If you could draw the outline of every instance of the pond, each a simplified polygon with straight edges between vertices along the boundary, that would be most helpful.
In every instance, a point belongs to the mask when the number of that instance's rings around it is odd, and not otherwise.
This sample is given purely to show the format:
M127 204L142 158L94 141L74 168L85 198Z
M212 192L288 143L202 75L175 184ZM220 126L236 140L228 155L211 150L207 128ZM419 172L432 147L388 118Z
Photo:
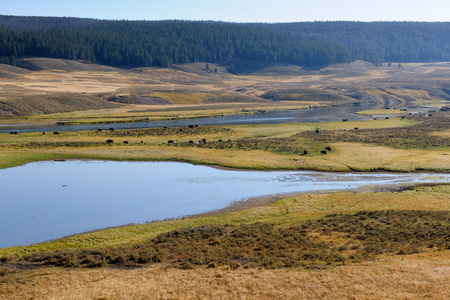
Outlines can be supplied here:
M1 207L0 222L0 248L36 243L69 235L109 227L179 217L220 209L229 206L232 202L259 196L312 191L335 190L353 188L369 185L382 185L427 182L450 182L450 174L401 174L361 173L334 173L299 171L247 171L227 170L211 167L169 162L138 162L84 161L75 160L63 162L52 161L31 163L23 166L0 170Z
M365 115L357 115L356 112L366 110L375 109L379 104L360 105L357 103L348 106L313 108L301 110L293 110L271 111L262 114L236 115L229 115L190 119L169 120L146 122L123 123L113 124L77 125L0 125L0 133L15 131L20 132L32 132L43 131L47 132L54 131L78 131L102 129L106 129L113 127L116 129L131 129L142 128L165 127L185 127L191 124L196 124L201 126L222 125L257 124L273 124L303 122L317 122L342 121L344 118L350 121L355 120L366 120L372 117Z

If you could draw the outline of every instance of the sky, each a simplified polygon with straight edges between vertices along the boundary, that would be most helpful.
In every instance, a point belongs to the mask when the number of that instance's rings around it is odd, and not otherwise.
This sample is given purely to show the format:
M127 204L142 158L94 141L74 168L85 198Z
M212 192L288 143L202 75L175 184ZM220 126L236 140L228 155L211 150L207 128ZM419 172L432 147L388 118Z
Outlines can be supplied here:
M338 20L361 21L450 21L450 0L444 0L146 0L13 0L1 0L0 15L76 17L115 20L205 20L236 22L269 22L332 21Z

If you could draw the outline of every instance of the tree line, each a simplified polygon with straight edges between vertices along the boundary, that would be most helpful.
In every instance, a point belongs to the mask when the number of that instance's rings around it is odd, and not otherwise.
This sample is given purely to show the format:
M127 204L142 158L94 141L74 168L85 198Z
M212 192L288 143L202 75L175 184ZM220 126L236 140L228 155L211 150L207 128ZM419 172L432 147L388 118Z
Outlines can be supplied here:
M336 63L345 63L360 59L375 63L392 61L399 62L421 62L450 60L450 23L375 22L371 23L353 22L314 22L267 24L262 23L246 24L200 21L113 21L71 18L23 17L0 16L0 63L14 64L17 57L30 56L82 60L114 66L145 67L153 66L168 67L172 64L196 62L219 63L230 59L237 58L266 63L286 63L309 67L318 67Z

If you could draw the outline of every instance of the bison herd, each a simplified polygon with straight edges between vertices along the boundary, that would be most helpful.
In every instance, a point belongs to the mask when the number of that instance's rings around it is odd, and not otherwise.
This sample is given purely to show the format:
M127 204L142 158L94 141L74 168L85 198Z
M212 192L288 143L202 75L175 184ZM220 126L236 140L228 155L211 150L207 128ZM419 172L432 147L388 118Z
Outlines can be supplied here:
M207 143L207 139L203 138L196 141L192 140L189 140L188 144L192 144L203 145ZM331 151L331 147L328 146L324 148L326 149L320 151L320 154L323 155L327 154L327 152ZM112 139L108 139L104 142L107 144L113 144L114 142ZM300 155L305 156L309 154L308 150L304 150ZM168 140L167 144L175 144L175 140ZM198 127L198 125L188 125L188 128L194 128ZM59 134L58 130L53 132L54 136ZM102 132L102 128L98 128L96 132ZM18 132L16 131L12 131L11 134L16 134L17 136ZM129 141L123 141L123 144L129 144ZM107 129L110 131L114 131L114 128L110 127L112 128ZM224 140L220 139L218 141L219 143L224 142ZM233 142L231 141L233 140L229 139L227 141L228 143ZM314 132L319 133L321 132L318 129ZM47 132L41 132L44 136ZM347 119L343 119L344 122L348 121ZM141 145L145 142L141 141ZM355 126L354 130L358 129ZM183 129L180 128L180 133Z

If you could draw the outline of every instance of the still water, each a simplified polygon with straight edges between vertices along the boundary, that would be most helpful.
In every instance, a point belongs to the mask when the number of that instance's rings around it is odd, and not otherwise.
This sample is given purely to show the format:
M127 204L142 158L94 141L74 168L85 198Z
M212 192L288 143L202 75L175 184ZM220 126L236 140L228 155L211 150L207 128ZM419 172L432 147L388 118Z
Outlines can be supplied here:
M333 173L298 171L247 171L225 170L211 167L169 162L137 162L83 161L75 160L63 162L37 162L18 167L0 170L0 248L36 243L77 233L114 226L179 217L223 208L236 201L258 196L322 190L355 188L363 186L380 184L384 185L415 182L450 182L450 174L423 174Z

